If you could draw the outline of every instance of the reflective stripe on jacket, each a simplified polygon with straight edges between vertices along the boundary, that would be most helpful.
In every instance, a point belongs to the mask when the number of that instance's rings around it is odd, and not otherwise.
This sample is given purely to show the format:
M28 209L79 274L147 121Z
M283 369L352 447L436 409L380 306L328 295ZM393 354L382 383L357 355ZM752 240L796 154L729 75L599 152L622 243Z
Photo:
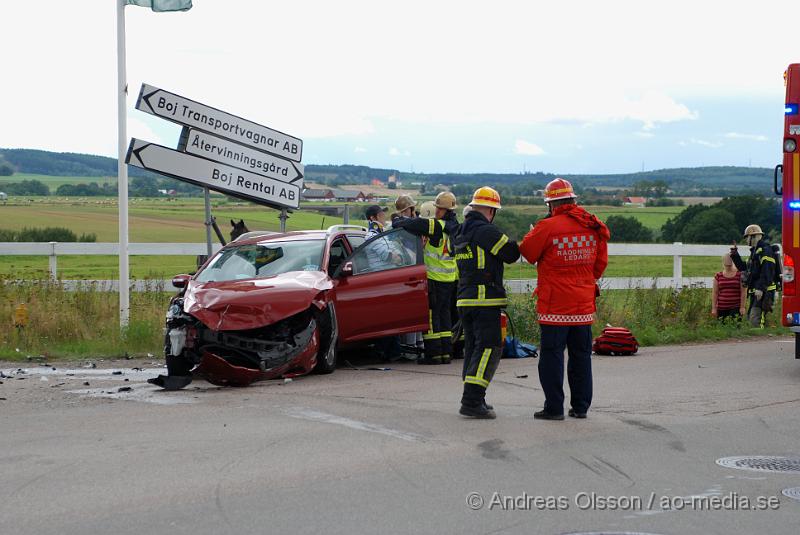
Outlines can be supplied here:
M468 213L454 241L456 262L459 274L457 296L457 307L491 306L502 307L507 305L506 293L503 284L504 263L514 263L519 257L519 249L516 242L510 239L480 213L475 211Z
M602 275L608 263L607 244L610 234L607 227L593 215L573 203L555 207L552 215L539 221L523 240L520 246L521 255L532 264L537 264L538 280L534 295L537 299L538 323L550 325L584 325L593 323L595 310L596 282Z

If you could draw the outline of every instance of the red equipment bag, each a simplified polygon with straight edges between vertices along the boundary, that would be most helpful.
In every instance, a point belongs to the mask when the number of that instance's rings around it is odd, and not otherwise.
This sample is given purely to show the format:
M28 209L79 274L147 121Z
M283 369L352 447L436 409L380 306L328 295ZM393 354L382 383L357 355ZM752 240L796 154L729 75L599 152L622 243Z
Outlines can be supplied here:
M634 355L638 350L639 346L638 342L629 329L622 327L606 327L598 337L593 341L593 352L599 355Z

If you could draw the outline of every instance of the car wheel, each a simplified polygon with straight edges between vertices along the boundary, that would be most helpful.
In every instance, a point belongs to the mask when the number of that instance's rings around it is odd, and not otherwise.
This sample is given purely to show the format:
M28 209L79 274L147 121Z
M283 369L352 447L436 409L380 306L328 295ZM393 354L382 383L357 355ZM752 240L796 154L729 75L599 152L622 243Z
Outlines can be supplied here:
M320 374L327 374L331 373L335 370L337 361L338 328L334 304L331 301L326 311L320 318L319 326L320 340L320 349L317 358L317 363L313 372Z

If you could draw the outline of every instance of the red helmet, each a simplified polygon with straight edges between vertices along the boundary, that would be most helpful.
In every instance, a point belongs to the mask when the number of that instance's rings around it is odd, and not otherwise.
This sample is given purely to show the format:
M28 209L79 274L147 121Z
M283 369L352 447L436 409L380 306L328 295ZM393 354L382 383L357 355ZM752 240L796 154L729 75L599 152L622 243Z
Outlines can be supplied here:
M547 184L544 193L544 200L546 203L557 200L577 197L570 182L562 178L556 178Z

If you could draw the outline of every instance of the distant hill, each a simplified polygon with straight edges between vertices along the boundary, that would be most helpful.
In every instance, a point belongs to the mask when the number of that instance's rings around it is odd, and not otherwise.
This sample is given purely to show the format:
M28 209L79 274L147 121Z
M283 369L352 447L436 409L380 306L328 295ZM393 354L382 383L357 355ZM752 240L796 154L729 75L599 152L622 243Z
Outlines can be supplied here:
M688 195L694 194L721 195L748 191L768 195L772 188L772 168L726 167L710 167L665 169L627 174L561 175L573 181L578 187L628 187L637 182L662 180L668 184L673 191ZM397 174L404 183L451 184L470 184L509 185L524 184L529 188L539 188L558 175L547 173L436 173L432 174L401 172L397 170L353 165L306 165L306 181L331 185L364 184L374 179L385 181L391 174ZM17 172L56 176L85 176L90 177L113 176L117 175L117 161L113 158L93 155L72 153L60 153L30 149L0 149L0 155L15 167ZM159 176L133 167L129 167L129 176L152 178Z

